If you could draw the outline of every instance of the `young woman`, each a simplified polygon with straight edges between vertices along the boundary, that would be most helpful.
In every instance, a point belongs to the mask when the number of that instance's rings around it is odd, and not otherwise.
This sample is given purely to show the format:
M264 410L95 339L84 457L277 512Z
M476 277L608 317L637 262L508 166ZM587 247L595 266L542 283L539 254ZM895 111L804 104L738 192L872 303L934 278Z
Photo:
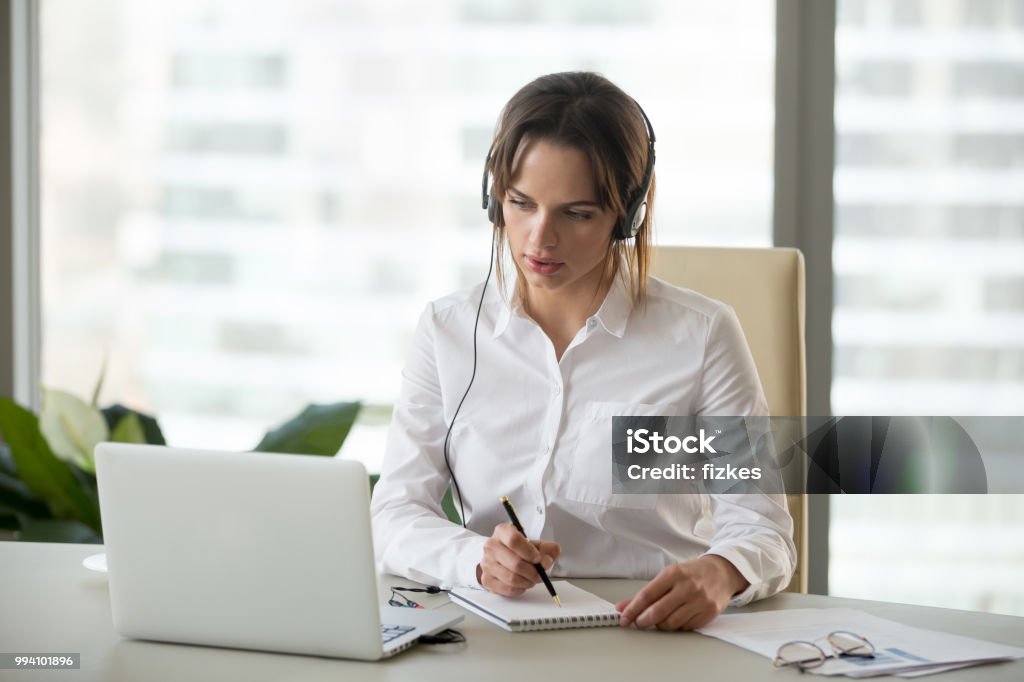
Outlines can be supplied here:
M371 503L379 569L431 584L478 586L511 597L540 582L533 564L540 561L553 576L642 578L651 580L634 598L618 603L623 625L689 630L708 623L726 606L769 596L787 586L795 563L791 521L782 495L619 495L611 492L610 427L612 415L767 415L767 408L753 361L734 312L726 305L648 276L652 227L654 132L638 104L615 85L595 73L574 72L546 75L521 88L503 109L485 168L484 202L494 226L498 287L481 285L430 303L419 320L389 434L382 474ZM465 527L448 522L440 504L452 479ZM515 503L529 541L511 526L498 500L505 494Z

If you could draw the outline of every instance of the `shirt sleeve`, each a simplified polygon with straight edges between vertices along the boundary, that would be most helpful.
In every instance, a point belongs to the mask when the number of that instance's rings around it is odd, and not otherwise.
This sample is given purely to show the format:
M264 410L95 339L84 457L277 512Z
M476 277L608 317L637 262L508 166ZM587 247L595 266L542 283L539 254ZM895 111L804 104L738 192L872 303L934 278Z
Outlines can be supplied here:
M481 558L486 538L449 521L440 506L451 479L444 460L443 447L447 430L436 361L433 306L428 306L420 318L403 374L402 386L389 430L380 479L374 489L371 506L375 553L379 571L398 575L447 589L461 585L477 586L476 567Z
M793 521L787 507L785 494L724 494L711 496L712 513L716 530L707 553L720 556L730 561L750 584L747 589L732 598L730 605L740 605L775 594L787 586L795 569L796 551L793 539ZM738 319L731 307L724 305L709 325L701 392L697 414L712 416L768 416L768 408L752 357Z

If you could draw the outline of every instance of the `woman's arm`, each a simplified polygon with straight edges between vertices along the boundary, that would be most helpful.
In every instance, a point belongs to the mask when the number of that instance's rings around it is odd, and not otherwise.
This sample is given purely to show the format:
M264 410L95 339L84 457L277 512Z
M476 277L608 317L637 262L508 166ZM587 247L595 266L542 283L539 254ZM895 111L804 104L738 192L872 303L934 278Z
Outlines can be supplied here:
M443 448L447 425L444 415L434 344L435 321L433 305L429 305L420 318L403 374L402 386L389 429L381 476L374 490L371 507L376 558L379 570L447 588L453 585L477 585L476 567L482 555L487 538L449 522L441 507L441 501L449 485L450 477L444 461Z
M797 554L792 539L793 523L787 509L784 495L766 494L710 495L715 531L709 548L703 556L665 568L635 596L616 605L621 614L621 624L670 630L699 628L711 621L729 604L738 605L769 596L783 589L792 577ZM695 411L697 416L766 416L768 411L754 363L738 320L730 307L724 305L709 322L700 395Z
M730 603L737 605L770 596L785 588L792 576L796 560L796 550L792 539L793 523L783 494L724 494L711 496L712 512L716 531L707 554L716 555L728 560L750 584L745 590L732 598ZM725 305L709 326L701 394L697 414L712 416L765 416L769 413L754 362L738 319L732 309Z

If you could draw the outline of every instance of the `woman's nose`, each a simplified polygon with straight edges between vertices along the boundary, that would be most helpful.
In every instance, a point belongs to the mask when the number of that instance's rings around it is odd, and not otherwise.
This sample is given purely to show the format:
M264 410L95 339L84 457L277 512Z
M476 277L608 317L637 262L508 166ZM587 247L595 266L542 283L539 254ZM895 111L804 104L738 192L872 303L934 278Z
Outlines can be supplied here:
M534 216L533 224L531 225L530 238L531 244L537 247L552 247L557 245L557 235L554 224L553 217L549 212L538 210Z

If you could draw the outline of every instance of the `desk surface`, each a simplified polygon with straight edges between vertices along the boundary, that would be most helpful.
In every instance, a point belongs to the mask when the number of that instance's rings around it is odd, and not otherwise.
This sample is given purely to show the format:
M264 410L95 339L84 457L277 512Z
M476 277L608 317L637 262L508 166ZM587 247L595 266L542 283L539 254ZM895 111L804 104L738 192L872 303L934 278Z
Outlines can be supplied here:
M372 663L124 640L112 630L106 576L82 568L81 559L102 550L99 546L0 542L0 652L81 653L81 670L0 671L0 680L219 680L412 680L422 682L468 679L558 681L687 679L696 680L801 680L797 670L775 670L765 658L696 633L668 633L605 628L510 634L471 614L458 627L468 637L466 645L420 646L383 662ZM785 593L742 609L751 610L848 606L899 622L1024 647L1024 618L877 602ZM1024 680L1024 660L943 673L938 679L951 682L958 680ZM635 593L643 581L607 580L579 580L573 582L614 602ZM438 608L460 609L451 603Z

